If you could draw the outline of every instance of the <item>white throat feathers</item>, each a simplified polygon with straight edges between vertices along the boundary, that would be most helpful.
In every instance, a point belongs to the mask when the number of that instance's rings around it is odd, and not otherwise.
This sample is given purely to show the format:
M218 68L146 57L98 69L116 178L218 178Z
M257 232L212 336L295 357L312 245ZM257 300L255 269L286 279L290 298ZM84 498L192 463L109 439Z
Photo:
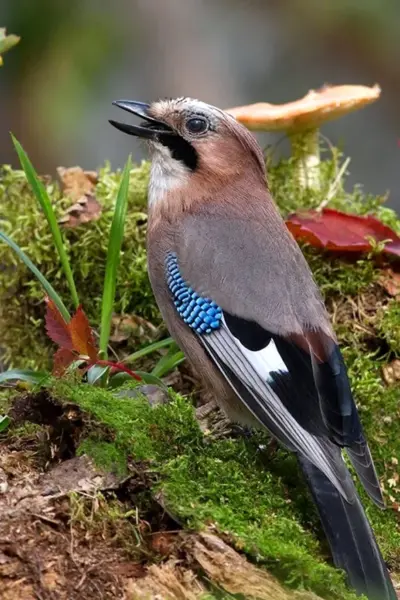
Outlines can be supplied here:
M188 182L191 171L183 162L174 158L169 148L161 143L154 142L151 144L152 160L148 193L148 202L150 207L163 200L165 194L174 189L182 187Z

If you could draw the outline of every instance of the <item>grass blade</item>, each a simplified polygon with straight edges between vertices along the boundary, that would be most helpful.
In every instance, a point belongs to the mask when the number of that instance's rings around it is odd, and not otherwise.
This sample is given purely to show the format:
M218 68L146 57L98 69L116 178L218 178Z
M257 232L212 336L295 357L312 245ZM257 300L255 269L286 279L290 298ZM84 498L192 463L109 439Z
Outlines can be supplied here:
M94 365L88 369L87 374L87 380L88 384L92 385L96 385L102 387L107 387L102 385L105 379L105 375L111 370L109 366ZM132 377L128 376L130 379Z
M0 384L7 383L13 381L23 381L28 383L39 384L45 379L50 377L49 373L44 372L40 372L28 369L13 369L0 373Z
M102 307L99 348L103 356L107 358L107 352L111 326L111 321L115 295L117 274L124 231L129 187L129 179L131 167L131 159L130 155L124 168L120 185L118 192L110 233L107 256L105 277L103 290Z
M176 349L179 349L176 343L171 336L162 340L154 342L144 347L128 356L121 361L124 363L128 363L133 362L141 358L161 349L174 345L176 346Z
M12 248L17 255L31 271L39 281L48 295L55 304L67 323L70 319L69 313L62 300L52 286L18 245L8 236L3 232L0 231L0 240L4 241L8 246Z
M168 392L168 390L167 386L163 383L161 379L153 374L140 371L136 371L136 374L139 375L144 383L149 384L156 385L161 388L166 392Z
M6 415L2 415L4 416L0 416L0 433L1 433L6 430L9 426L11 422L11 419Z
M184 353L180 350L176 351L172 346L169 351L158 362L150 374L159 378L164 376L176 368L180 364L185 360Z
M45 187L39 178L33 166L21 145L15 137L11 136L22 167L35 196L41 206L49 225L60 260L63 269L67 280L71 295L72 300L76 309L79 305L79 300L73 277L72 271L70 265L59 226L56 219L51 202Z
M132 382L132 378L126 373L119 372L111 376L109 383L109 388L116 389L121 386L128 382ZM158 378L151 374L145 372L139 371L135 372L141 377L142 383L156 385L161 388L168 393L168 389L166 385ZM136 387L132 389L137 389Z

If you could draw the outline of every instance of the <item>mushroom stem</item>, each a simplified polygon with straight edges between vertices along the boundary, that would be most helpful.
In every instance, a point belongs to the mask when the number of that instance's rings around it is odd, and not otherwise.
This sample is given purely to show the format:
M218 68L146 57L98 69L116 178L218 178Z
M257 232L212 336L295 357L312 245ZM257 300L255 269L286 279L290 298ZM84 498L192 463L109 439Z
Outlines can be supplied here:
M309 129L309 130L294 132L290 134L292 150L292 155L294 160L296 177L300 186L304 189L311 189L318 190L320 187L320 159L319 136L319 128Z

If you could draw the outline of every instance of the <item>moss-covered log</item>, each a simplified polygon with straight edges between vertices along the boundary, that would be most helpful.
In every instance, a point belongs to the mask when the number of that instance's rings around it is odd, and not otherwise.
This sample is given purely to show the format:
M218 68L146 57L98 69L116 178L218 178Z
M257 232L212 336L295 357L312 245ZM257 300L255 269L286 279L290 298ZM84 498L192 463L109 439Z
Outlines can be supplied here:
M8 433L9 440L29 438L31 448L36 448L30 422L37 426L44 422L47 436L36 429L42 441L48 437L54 458L59 460L75 454L90 456L97 468L120 479L131 476L139 485L130 508L138 523L142 520L155 521L151 497L156 500L175 523L174 530L180 526L189 531L206 529L222 536L228 543L261 569L252 571L255 579L260 583L263 568L277 578L288 591L280 588L268 574L264 580L284 598L292 598L289 589L309 590L328 600L355 600L355 595L346 588L343 575L326 562L326 550L316 534L317 521L311 501L306 497L295 463L288 454L271 446L269 438L258 434L250 438L241 436L227 437L217 440L200 431L191 401L171 392L170 403L151 407L146 397L138 395L134 398L128 389L114 393L85 385L77 385L72 382L55 382L46 390L14 395L13 400L5 399L14 422ZM110 502L109 509L102 499L100 509L94 522L90 503L73 496L70 511L71 526L105 532L110 513L122 515L125 509ZM149 567L154 561L122 518L114 545L127 550L129 556L145 558ZM246 590L238 576L234 592L235 578L218 580L218 561L211 582L228 594ZM56 467L58 490L65 491L62 469ZM35 515L39 511L34 500L24 507L26 514L31 504ZM79 481L88 479L74 465ZM37 455L44 451L43 442L40 450L36 440ZM197 548L206 562L205 549Z
M171 392L170 403L151 406L146 398L130 388L112 392L82 384L55 381L48 389L4 399L17 426L24 420L47 424L53 455L59 458L73 454L90 456L97 467L122 479L127 476L141 482L141 493L134 498L138 518L149 519L149 498L155 498L169 517L187 530L212 530L261 569L266 569L285 586L295 590L309 590L327 600L355 600L355 595L346 588L343 575L329 564L329 554L313 504L307 493L293 456L276 446L267 435L257 434L251 436L231 435L214 438L207 429L202 434L191 401ZM395 577L399 567L400 530L397 514L392 510L381 512L367 500L366 506L380 544ZM387 451L395 453L398 440L386 440ZM12 426L7 436L25 436L24 429L14 431ZM375 454L380 445L371 431L372 450ZM61 448L63 454L54 454L56 448ZM374 427L378 432L378 415ZM394 416L389 407L388 416ZM129 542L124 534L124 544Z

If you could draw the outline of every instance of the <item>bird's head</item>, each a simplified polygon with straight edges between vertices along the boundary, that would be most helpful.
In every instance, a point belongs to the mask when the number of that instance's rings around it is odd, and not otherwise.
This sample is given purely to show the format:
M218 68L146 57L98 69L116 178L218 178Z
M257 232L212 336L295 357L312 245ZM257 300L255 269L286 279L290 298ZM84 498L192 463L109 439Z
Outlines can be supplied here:
M265 179L264 162L262 151L251 133L226 112L198 100L187 98L158 100L151 104L133 101L122 100L114 102L116 106L141 118L140 124L134 125L110 121L113 126L126 133L148 141L152 160L152 168L150 190L154 194L184 187L190 183L194 184L217 187L233 177L249 176L253 172L259 178Z

